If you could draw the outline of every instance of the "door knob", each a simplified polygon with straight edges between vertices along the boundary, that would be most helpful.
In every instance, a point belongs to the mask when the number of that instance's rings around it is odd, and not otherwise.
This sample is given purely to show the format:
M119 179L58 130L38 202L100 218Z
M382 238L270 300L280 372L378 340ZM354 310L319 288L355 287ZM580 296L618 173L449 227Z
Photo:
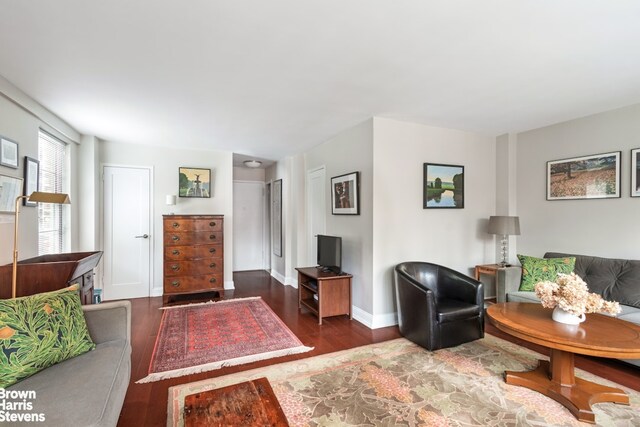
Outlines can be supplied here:
M144 235L135 236L135 238L142 238L146 239L150 236L147 234L142 234Z

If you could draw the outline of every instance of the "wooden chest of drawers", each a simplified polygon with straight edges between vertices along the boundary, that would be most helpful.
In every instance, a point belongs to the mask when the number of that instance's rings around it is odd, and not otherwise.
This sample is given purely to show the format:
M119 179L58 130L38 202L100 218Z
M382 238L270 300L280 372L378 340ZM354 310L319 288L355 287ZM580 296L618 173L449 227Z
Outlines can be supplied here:
M164 303L168 302L174 295L217 291L223 296L224 283L223 266L224 262L223 249L223 215L163 215L164 257Z

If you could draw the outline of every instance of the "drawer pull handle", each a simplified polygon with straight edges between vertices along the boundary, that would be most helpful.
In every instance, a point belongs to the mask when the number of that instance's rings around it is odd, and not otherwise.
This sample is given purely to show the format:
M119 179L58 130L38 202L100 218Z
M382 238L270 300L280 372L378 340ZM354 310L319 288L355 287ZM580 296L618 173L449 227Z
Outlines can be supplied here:
M180 266L178 265L172 265L171 268L173 271L178 271L180 268Z
M172 252L173 255L178 255L180 254L179 250L175 250L175 248Z
M216 222L211 222L208 224L212 227L215 227L216 226Z
M216 249L214 248L210 248L209 251L211 253L215 253L216 251Z
M171 225L175 228L179 228L180 224L176 222L175 222Z
M208 281L211 283L215 283L216 282L216 278L212 278Z
M180 282L178 281L174 281L170 284L174 287L178 287L180 286Z
M215 234L211 234L213 235L210 235L210 239L215 240L216 238Z
M216 267L216 263L212 263L208 266L211 268L215 268Z
M172 240L175 241L179 241L180 239L180 237L175 235L173 237L172 235Z

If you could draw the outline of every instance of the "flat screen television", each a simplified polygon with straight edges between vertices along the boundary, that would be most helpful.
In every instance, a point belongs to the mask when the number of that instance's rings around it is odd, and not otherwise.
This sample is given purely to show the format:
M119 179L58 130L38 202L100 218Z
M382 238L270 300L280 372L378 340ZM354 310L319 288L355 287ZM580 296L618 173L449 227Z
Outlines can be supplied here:
M341 237L322 235L317 235L317 261L318 267L323 269L323 271L331 271L337 274L341 274L342 242Z

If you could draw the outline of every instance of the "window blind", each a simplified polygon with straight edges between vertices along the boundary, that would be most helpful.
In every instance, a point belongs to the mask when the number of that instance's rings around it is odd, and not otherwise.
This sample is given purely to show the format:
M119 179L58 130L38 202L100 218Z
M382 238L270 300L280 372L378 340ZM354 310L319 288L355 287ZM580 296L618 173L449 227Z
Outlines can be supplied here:
M39 191L55 193L65 192L63 187L65 180L66 166L66 144L46 132L39 131L38 157L40 162L39 181ZM63 253L65 228L63 212L63 205L46 203L38 203L38 251L40 255L59 253Z

